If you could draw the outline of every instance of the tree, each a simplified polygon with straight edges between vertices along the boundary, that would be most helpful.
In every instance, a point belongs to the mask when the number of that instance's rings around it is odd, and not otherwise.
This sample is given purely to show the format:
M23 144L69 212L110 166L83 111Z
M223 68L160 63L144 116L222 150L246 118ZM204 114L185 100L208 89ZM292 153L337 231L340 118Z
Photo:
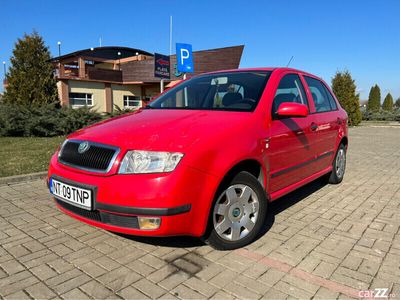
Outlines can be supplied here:
M359 94L356 94L356 87L355 82L352 78L350 72L346 70L347 71L338 71L332 79L332 89L335 94L341 105L346 111L348 115L349 119L349 125L356 126L361 122L362 117L360 109L359 98Z
M379 86L376 83L375 86L371 87L368 100L367 108L369 112L377 112L380 110L381 104L381 95Z
M394 105L396 108L400 108L400 96L396 101Z
M382 106L383 110L388 111L392 111L393 109L393 98L391 94L389 93L388 93L385 98Z
M5 103L16 104L28 106L39 106L48 103L53 103L58 101L56 82L53 73L53 68L50 62L50 55L48 47L46 47L42 38L36 31L29 35L25 34L23 38L18 40L15 45L11 59L11 66L7 75L8 86L4 94L3 99Z

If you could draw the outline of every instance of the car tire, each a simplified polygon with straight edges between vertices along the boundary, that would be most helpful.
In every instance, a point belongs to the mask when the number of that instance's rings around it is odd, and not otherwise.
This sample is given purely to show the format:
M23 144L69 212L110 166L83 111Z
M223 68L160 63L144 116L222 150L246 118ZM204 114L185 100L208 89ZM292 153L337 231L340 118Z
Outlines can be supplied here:
M228 183L223 185L217 193L216 197L210 210L209 227L208 233L203 237L206 243L218 250L233 250L244 246L254 241L259 233L265 220L267 209L267 199L265 191L259 181L251 173L241 171L235 176Z
M332 166L333 168L329 176L328 182L332 184L339 184L343 180L345 172L346 164L346 148L344 144L340 144L336 153Z

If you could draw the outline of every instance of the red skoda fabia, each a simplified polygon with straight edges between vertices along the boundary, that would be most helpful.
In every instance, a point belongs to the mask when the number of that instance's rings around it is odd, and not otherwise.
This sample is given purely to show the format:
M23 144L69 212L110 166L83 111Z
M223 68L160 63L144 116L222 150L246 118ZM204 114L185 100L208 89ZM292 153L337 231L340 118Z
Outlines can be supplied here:
M285 68L258 68L216 72L193 77L166 91L146 107L138 111L91 126L71 134L52 158L48 174L48 184L58 206L65 213L86 223L112 231L135 235L157 236L186 235L202 237L216 249L232 249L244 246L256 238L266 217L268 203L322 176L326 176L330 183L341 183L345 171L347 143L347 116L327 84L316 76L297 70Z

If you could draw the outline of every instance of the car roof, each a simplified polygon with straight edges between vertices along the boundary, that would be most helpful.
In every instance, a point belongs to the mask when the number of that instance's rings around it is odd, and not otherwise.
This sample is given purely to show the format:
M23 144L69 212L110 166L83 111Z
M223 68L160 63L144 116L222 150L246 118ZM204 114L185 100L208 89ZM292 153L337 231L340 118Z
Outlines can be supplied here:
M224 73L229 72L233 72L254 71L269 71L282 73L280 72L293 72L300 73L300 74L308 76L322 80L320 77L304 71L292 68L284 67L258 67L254 68L247 68L231 69L215 71L202 74L200 75L209 74Z

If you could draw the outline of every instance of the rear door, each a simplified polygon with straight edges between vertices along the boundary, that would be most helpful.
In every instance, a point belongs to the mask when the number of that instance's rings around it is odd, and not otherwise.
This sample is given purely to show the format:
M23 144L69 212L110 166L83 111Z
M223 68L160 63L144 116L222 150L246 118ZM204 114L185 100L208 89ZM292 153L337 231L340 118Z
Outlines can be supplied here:
M284 102L297 102L308 106L308 102L302 81L298 74L290 73L282 76L275 94L272 106L272 120L270 129L269 152L269 157L270 179L269 192L273 193L285 188L313 174L315 171L313 164L313 159L316 155L315 148L315 135L311 128L314 116L310 115L304 118L278 118L276 112L280 104Z
M308 89L315 108L313 113L314 121L317 125L316 133L317 145L316 143L317 159L317 165L318 171L327 168L330 164L335 151L335 146L339 128L341 121L338 117L338 108L336 102L328 89L321 80L307 76L303 76L308 86Z

